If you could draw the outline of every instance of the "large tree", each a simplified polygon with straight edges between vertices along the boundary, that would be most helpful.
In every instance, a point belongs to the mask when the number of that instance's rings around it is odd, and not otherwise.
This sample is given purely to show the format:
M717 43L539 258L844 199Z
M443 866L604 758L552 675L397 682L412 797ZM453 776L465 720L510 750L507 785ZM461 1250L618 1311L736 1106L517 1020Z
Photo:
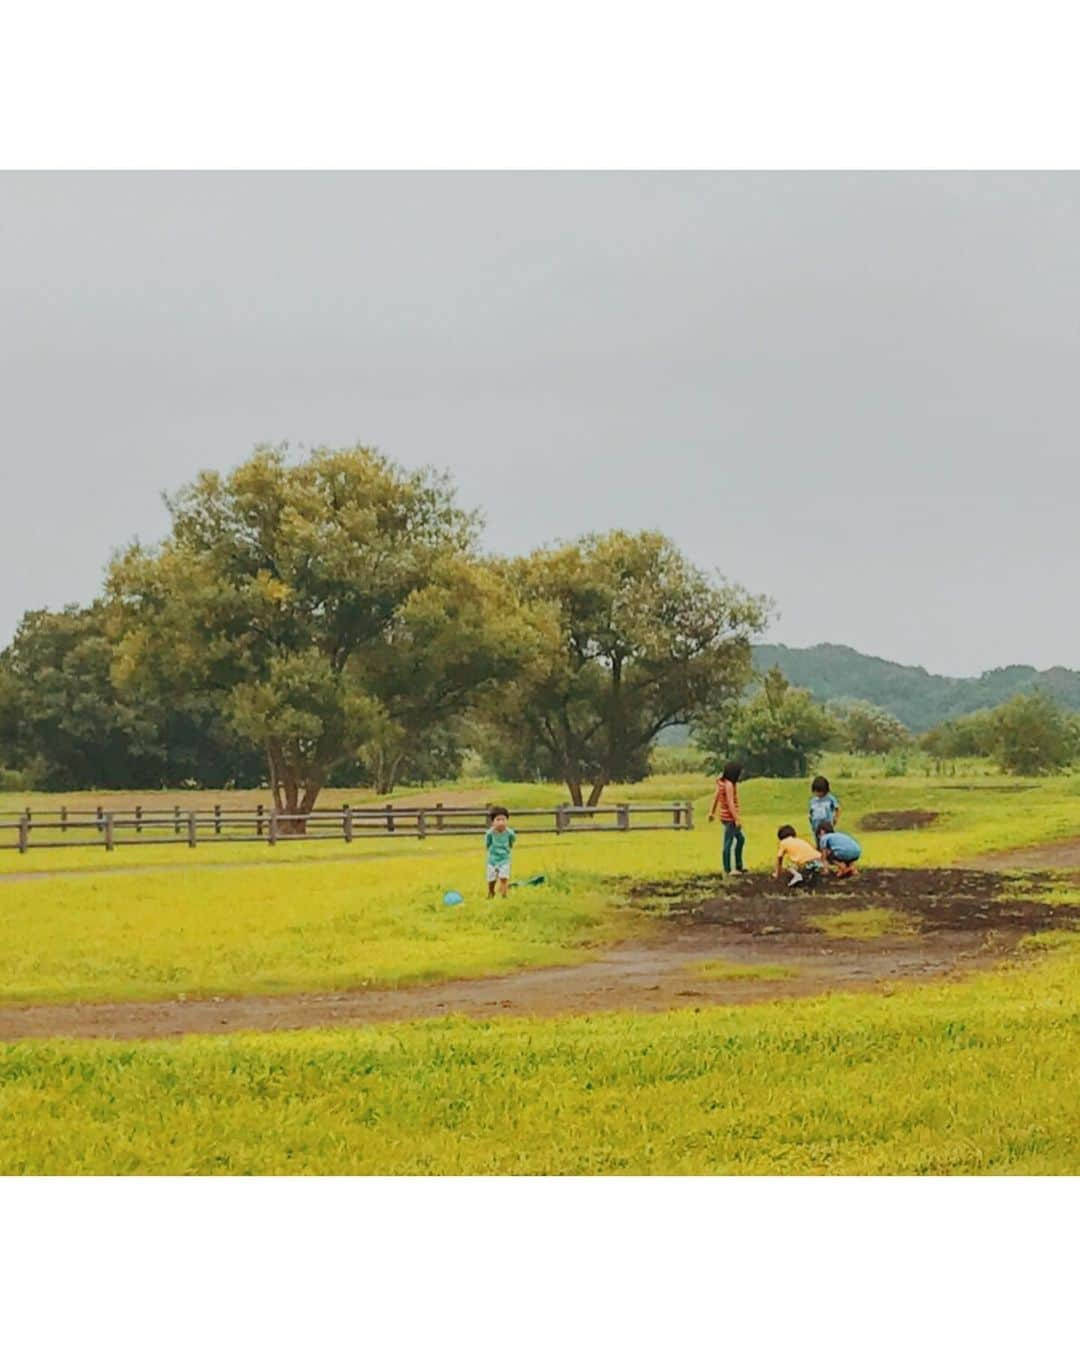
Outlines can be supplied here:
M459 508L446 479L427 470L406 472L372 449L319 450L295 464L283 448L263 447L227 477L207 471L168 502L173 530L159 549L132 548L112 566L108 588L121 616L118 668L122 681L219 694L234 727L264 750L276 808L293 815L310 813L333 767L390 734L390 724L417 735L469 705L491 685L512 675L537 646L537 624L475 554L477 519Z
M689 562L668 539L653 531L635 534L618 531L539 551L505 565L506 581L524 603L546 612L556 635L514 685L502 689L486 708L493 758L566 783L574 804L596 806L607 783L637 780L647 774L650 745L663 728L688 722L708 707L736 695L750 675L749 636L762 628L767 605L736 587L713 581Z

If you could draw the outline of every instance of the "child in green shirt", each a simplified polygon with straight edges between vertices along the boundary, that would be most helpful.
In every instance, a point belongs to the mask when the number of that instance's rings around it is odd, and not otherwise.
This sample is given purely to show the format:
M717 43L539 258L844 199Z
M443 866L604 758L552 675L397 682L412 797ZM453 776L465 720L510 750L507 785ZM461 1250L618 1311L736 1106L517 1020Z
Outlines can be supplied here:
M500 806L492 809L489 815L491 825L485 834L485 843L487 858L488 897L494 897L497 883L500 897L507 897L511 865L511 851L516 839L516 833L509 826L509 814L506 808Z

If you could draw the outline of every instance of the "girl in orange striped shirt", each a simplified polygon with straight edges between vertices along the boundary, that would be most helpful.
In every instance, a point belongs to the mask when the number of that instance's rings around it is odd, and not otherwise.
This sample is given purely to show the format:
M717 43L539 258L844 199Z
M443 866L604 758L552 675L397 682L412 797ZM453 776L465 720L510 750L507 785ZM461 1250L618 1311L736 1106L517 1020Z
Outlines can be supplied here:
M728 876L732 871L732 850L734 846L734 868L736 873L746 873L743 864L743 852L745 837L742 828L737 786L742 770L741 762L729 762L725 766L721 775L717 780L717 790L708 817L711 822L718 814L724 828L722 861L724 873Z

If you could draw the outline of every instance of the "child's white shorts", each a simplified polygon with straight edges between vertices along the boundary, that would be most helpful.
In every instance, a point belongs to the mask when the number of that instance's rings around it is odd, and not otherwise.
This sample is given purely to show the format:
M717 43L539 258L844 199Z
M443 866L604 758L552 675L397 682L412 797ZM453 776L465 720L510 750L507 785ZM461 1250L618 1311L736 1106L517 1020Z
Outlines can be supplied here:
M487 879L488 882L494 882L498 880L509 880L511 867L509 863L497 865L487 865L486 869Z

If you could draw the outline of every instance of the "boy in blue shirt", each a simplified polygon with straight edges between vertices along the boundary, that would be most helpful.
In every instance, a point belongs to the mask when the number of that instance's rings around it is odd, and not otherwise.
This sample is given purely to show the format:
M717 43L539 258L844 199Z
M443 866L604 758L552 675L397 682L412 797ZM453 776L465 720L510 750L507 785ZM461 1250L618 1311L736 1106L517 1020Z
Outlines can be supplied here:
M516 839L516 833L508 825L508 810L500 806L492 809L489 815L491 825L485 834L485 843L487 859L488 898L494 897L497 883L500 897L507 897L511 865L511 851Z
M861 848L858 842L848 834L836 831L831 823L825 822L820 825L818 844L827 867L841 877L848 877L855 874L855 862L861 858Z
M831 791L828 779L820 775L812 780L809 807L809 824L812 837L817 841L823 824L828 823L834 830L838 822L840 811L839 801Z

